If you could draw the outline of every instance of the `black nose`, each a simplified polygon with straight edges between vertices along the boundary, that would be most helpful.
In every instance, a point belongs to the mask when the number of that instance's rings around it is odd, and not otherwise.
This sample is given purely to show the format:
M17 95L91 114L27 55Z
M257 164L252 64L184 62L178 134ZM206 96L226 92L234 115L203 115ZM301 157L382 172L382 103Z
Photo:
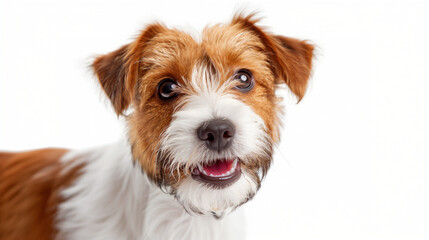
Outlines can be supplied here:
M199 139L205 142L208 148L219 152L222 150L227 149L231 144L233 138L235 134L235 128L233 124L228 120L218 119L205 122L197 129L197 134Z

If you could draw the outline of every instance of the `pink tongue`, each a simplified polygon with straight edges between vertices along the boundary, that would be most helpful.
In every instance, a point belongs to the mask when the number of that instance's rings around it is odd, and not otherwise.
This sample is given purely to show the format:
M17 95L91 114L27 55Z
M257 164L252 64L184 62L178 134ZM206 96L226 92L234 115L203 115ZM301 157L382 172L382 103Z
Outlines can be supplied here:
M203 165L203 167L206 173L210 175L211 174L215 175L215 176L224 174L225 173L232 169L233 164L233 160L218 160L212 165Z

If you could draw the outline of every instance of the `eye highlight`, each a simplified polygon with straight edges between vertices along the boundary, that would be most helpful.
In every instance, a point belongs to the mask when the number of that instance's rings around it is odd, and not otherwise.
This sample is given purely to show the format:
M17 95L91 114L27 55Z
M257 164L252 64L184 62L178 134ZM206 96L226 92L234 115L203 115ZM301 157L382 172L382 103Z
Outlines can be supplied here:
M246 69L241 69L234 75L233 79L239 82L240 84L235 87L238 90L242 92L247 92L251 90L253 88L254 84L254 80L252 75L250 71Z
M167 79L163 79L158 85L158 87L157 89L159 98L167 100L167 99L171 99L177 96L178 94L176 90L177 90L178 86L174 80L170 78L165 78Z

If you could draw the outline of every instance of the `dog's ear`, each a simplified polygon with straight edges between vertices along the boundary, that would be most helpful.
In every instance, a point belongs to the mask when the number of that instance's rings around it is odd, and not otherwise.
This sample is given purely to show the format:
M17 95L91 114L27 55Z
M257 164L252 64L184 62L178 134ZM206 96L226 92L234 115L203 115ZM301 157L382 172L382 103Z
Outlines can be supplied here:
M135 91L137 80L139 77L139 65L144 53L144 48L147 42L164 29L164 26L157 24L152 24L145 28L140 36L133 42L120 48L117 50L105 55L102 55L96 58L92 65L93 70L98 78L99 82L112 104L117 115L122 115L131 103L135 95Z
M254 15L245 16L238 14L233 19L232 24L239 24L243 28L253 32L264 44L269 58L271 68L276 78L276 83L281 83L282 80L288 85L290 89L296 96L299 102L304 96L311 73L313 52L314 46L305 41L300 40L283 36L270 34L261 27L255 25L259 20L254 18Z
M128 66L127 56L129 51L129 45L126 45L115 51L108 54L97 57L92 65L92 67L104 91L110 100L117 114L120 115L126 109L127 109L130 103L130 95L126 86L127 78L130 73L130 66Z
M277 35L278 36L272 36L273 40L273 44L272 48L274 52L273 57L275 58L273 66L275 72L279 79L284 80L291 90L297 97L299 102L303 97L306 91L308 83L311 73L313 52L314 46L304 41Z

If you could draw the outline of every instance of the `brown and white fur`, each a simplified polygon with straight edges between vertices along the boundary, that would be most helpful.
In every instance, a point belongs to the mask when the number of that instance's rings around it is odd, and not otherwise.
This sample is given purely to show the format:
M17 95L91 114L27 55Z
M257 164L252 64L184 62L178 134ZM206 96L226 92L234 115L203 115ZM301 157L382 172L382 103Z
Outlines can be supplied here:
M158 23L147 26L135 41L113 52L96 58L92 66L104 91L110 100L117 114L126 118L128 125L128 135L117 143L93 149L79 151L60 149L48 149L19 153L0 153L0 239L225 239L240 239L244 238L243 221L240 210L233 211L252 198L259 188L272 160L273 145L279 141L279 115L282 111L275 91L279 84L286 83L299 100L304 96L312 65L313 46L307 42L270 33L258 25L255 17L237 14L230 23L216 25L205 28L199 40L178 29L170 29ZM220 159L236 159L241 168L238 178L228 185L220 186L210 184L192 177L196 169ZM213 119L220 119L231 122L235 130L232 140L227 148L213 151L197 135L198 128ZM173 97L166 99L161 98L159 83L165 79L174 82ZM237 74L244 71L248 74L243 77L253 85L244 91L237 79Z

